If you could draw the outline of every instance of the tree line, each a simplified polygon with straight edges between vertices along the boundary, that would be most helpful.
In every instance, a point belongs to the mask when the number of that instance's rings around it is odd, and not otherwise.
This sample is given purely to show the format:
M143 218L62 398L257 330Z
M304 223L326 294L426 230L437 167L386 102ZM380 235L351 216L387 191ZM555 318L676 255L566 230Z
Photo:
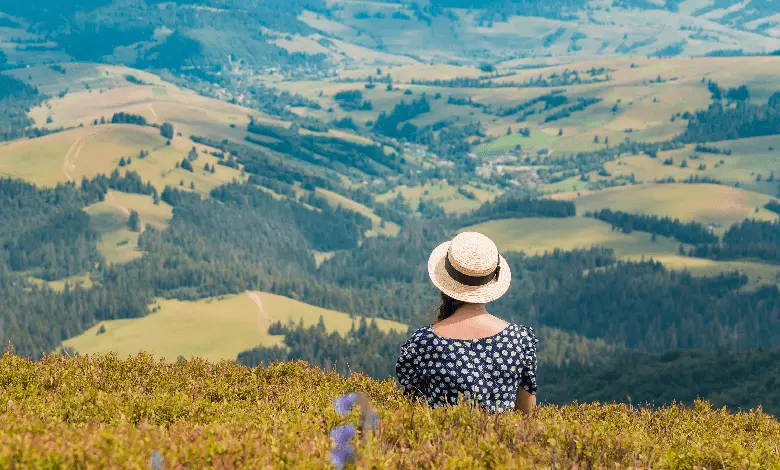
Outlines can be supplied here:
M613 229L619 229L624 233L629 234L636 230L673 238L684 243L692 244L713 243L719 241L718 237L700 223L696 222L682 222L678 219L641 214L632 214L620 211L613 211L609 209L600 209L602 210L583 214L609 223Z

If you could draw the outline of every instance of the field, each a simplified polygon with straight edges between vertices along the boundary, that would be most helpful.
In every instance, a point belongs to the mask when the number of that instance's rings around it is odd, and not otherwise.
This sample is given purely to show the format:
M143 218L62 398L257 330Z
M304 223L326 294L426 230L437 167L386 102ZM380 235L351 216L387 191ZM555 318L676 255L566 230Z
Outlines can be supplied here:
M678 181L693 177L709 177L731 185L738 183L740 188L775 196L777 192L777 182L773 181L771 176L774 172L780 176L780 149L780 139L777 135L755 138L709 143L708 146L730 151L731 154L716 154L696 151L692 145L676 150L659 152L657 159L651 158L646 155L624 156L605 165L606 170L614 176L634 174L637 182L649 182L673 177ZM672 158L674 165L664 165L664 160ZM688 166L685 168L680 167L683 162ZM699 165L705 165L702 170Z
M243 294L204 299L192 302L160 299L151 307L160 309L142 318L106 321L94 326L80 335L65 341L62 345L72 347L81 354L116 352L122 357L145 351L171 361L180 356L205 358L213 361L235 359L239 352L261 345L268 346L281 345L283 337L267 334L269 324L278 320L283 323L302 321L306 327L316 325L321 315L328 330L346 334L354 321L346 314L306 304L289 298L261 292L248 292ZM406 325L390 321L378 319L377 324L383 330L395 329L405 331ZM97 334L101 327L105 329L105 333Z
M485 202L493 199L498 193L494 188L487 186L477 187L470 185L464 185L463 189L474 194L475 199L471 199L458 192L458 186L451 185L446 181L427 183L421 186L408 187L404 185L399 186L392 190L376 197L378 202L387 202L401 194L411 209L416 210L421 199L430 202L434 202L450 213L460 213L469 212L479 207Z
M557 468L651 468L675 470L698 468L779 468L780 422L759 410L733 414L699 400L691 408L679 405L651 409L619 404L543 405L528 417L517 412L491 416L465 405L435 409L406 399L391 380L377 381L356 373L347 378L299 363L283 363L252 369L227 362L214 364L198 359L170 365L147 355L121 360L114 357L68 358L56 355L37 363L7 353L0 361L1 400L8 405L0 422L0 435L6 442L0 451L0 465L8 467L150 468L150 460L165 468L329 468L329 453L334 446L328 434L336 426L359 423L358 410L341 418L331 402L344 393L359 391L376 407L378 429L361 431L353 441L358 455L357 468L544 468L554 461Z
M576 205L579 213L607 208L634 213L640 213L677 218L684 221L695 221L705 224L714 224L717 232L723 233L731 224L740 222L747 218L753 218L761 220L776 220L777 215L763 208L764 204L773 199L766 195L728 186L708 184L650 184L612 188L579 196L575 194L563 194L551 197L562 199L571 199Z
M102 236L97 248L109 263L121 263L130 261L143 255L138 248L138 238L141 232L135 232L130 229L128 223L131 211L136 211L139 215L142 229L149 225L161 230L166 228L172 217L172 208L164 202L154 205L151 196L123 193L115 191L109 191L104 201L89 206L84 210L90 217L90 222L95 230Z
M555 249L570 250L598 245L613 249L618 257L632 258L668 255L676 253L680 243L662 236L654 244L650 239L650 234L636 231L630 234L611 230L609 225L599 220L583 217L573 217L571 218L531 218L495 220L462 229L465 231L476 231L486 235L495 241L501 251L520 251L530 254L541 254L551 252Z
M27 281L34 283L40 286L45 286L57 292L61 292L64 291L66 284L72 287L78 285L86 289L90 288L93 284L90 274L81 274L54 281L47 281L33 277L27 277Z
M80 182L83 177L91 178L98 174L108 175L115 169L137 171L144 181L149 181L161 192L166 185L178 186L183 182L188 189L192 183L196 191L206 194L214 187L235 180L243 180L240 171L218 164L218 158L206 153L210 148L177 138L168 147L157 129L127 124L108 124L74 129L34 139L14 141L0 146L0 175L17 177L46 187L69 181ZM199 150L199 159L193 163L196 171L192 172L176 167L176 163L182 161L193 146ZM119 167L120 159L132 158L132 163L123 169ZM206 163L216 168L213 174L202 169ZM149 153L145 158L138 157L142 150Z
M501 251L510 252L523 252L533 256L556 250L570 250L602 246L613 250L619 259L637 261L643 259L652 259L665 265L669 270L686 270L697 276L711 276L738 271L744 273L749 279L748 289L762 285L779 283L780 267L759 262L741 261L719 261L681 256L677 253L681 242L659 235L654 243L649 233L635 231L630 234L625 234L621 231L612 231L609 225L599 220L585 217L574 217L570 218L531 218L495 220L462 229L462 231L476 231L484 234L494 240Z

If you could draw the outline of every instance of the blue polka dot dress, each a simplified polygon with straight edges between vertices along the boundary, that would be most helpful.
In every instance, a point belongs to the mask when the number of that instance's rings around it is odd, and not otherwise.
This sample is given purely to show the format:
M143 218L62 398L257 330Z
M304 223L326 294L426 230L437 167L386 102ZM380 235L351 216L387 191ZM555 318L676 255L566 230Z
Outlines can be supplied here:
M443 338L434 332L432 325L419 328L406 343L401 346L401 354L396 364L397 379L406 394L413 397L424 397L431 407L457 404L459 393L467 400L478 403L491 412L501 412L515 409L516 394L520 386L531 394L536 393L536 345L538 341L532 328L510 323L505 329L493 336L470 340Z

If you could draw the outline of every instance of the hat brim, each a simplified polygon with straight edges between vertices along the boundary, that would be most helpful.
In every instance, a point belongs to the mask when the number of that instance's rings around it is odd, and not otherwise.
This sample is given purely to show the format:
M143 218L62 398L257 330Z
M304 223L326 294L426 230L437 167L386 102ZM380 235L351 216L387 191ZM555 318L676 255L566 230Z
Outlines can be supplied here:
M451 241L447 241L435 248L428 259L428 272L432 283L444 293L454 299L470 303L486 303L498 299L506 293L511 283L511 271L505 259L499 255L500 263L500 271L498 279L481 286L469 286L458 282L449 275L445 267L445 261Z

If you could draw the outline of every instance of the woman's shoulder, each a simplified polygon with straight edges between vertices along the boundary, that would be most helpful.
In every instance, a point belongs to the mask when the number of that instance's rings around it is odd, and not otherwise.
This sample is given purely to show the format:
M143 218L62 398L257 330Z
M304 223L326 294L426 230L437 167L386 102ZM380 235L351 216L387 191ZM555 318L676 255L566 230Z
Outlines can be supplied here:
M514 323L510 323L506 330L511 331L516 338L521 342L528 344L532 346L536 345L539 341L536 336L534 328L530 326Z
M408 343L420 343L424 344L428 343L430 338L434 336L433 328L432 325L425 325L415 330L409 338Z

